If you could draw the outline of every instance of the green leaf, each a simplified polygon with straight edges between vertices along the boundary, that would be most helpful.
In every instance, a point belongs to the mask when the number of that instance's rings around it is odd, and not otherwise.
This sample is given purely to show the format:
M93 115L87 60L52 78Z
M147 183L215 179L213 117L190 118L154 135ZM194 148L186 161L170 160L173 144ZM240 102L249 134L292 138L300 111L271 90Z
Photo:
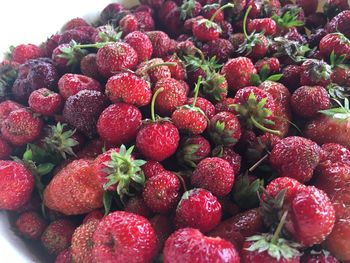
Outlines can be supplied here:
M275 74L270 76L266 79L270 81L275 81L276 82L280 80L283 76L283 74Z
M103 202L105 213L105 215L109 214L111 208L112 200L112 193L108 191L107 191L105 192L104 193L103 198Z
M38 175L41 176L48 174L54 169L55 165L51 163L43 163L45 164L40 164L38 165L36 170L37 170Z
M261 78L258 74L251 74L250 77L250 82L253 84L251 85L258 86L262 83Z
M27 149L24 153L23 156L23 160L27 161L32 160L33 156L33 153L31 149L29 148L31 147L27 147Z

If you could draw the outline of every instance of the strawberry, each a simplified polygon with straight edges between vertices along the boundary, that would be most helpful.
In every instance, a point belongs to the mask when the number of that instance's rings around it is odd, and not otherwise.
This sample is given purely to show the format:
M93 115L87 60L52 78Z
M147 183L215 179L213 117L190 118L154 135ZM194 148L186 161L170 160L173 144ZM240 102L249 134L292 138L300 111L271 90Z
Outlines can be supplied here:
M224 98L215 104L215 107L216 113L225 112L235 113L234 109L231 107L230 106L230 105L234 104L234 98Z
M166 62L175 63L175 66L170 66L169 69L171 73L171 77L178 80L183 80L187 77L186 74L185 66L182 60L175 54L172 55L167 58L166 57Z
M22 64L26 62L31 59L35 59L43 56L41 49L37 46L33 44L21 44L15 47L13 46L10 47L10 52L8 55L11 60L18 63Z
M124 69L131 69L131 70L135 69L138 61L138 57L137 53L129 44L121 42L117 42L112 44L108 44L99 49L96 56L96 63L99 70L102 75L106 77L109 77L120 71Z
M300 79L301 71L303 70L301 66L297 65L288 65L282 69L282 71L283 77L282 75L281 81L288 89L292 91L301 86L300 83Z
M348 24L350 20L350 10L345 10L340 13L333 18L331 19L326 28L328 32L328 33L339 32L343 34L349 39L350 37L350 31L348 25Z
M164 78L170 78L171 76L171 72L168 66L168 64L163 61L164 60L159 58L156 58L140 63L137 68L136 73L137 75L154 84L158 81Z
M200 188L196 188L188 191L184 193L176 209L176 215L174 221L177 228L193 227L198 229L204 233L208 232L218 225L221 219L222 213L221 206L216 197L212 195L209 191Z
M10 146L5 140L0 137L0 159L2 160L6 160L10 156L12 152L12 148Z
M61 95L45 88L42 88L37 90L33 91L29 97L28 103L31 109L35 112L43 115L50 116L54 115L56 113L61 109L62 105L62 99Z
M164 167L159 162L155 161L147 161L141 168L144 174L146 179L148 179L160 173L165 171Z
M197 97L196 101L195 102L194 106L201 109L210 120L215 114L215 107L211 102L206 99L201 97ZM194 99L195 98L188 98L186 103L191 105L193 103Z
M202 48L204 54L209 58L210 58L215 56L216 58L219 62L223 62L227 61L229 57L231 57L232 54L234 50L233 46L229 40L218 38L218 39L210 41L204 44Z
M76 71L78 66L79 66L81 60L86 54L87 53L83 50L78 48L75 48L75 44L71 43L69 44L62 44L57 46L52 52L52 62L54 66L58 69L63 72L67 72Z
M153 213L149 207L148 208L142 196L133 196L126 203L124 211L142 216L148 219L150 219L153 215Z
M349 243L350 237L350 219L346 218L342 219L339 219L335 224L332 232L327 238L325 244L329 251L340 260L350 260L350 248L349 250L350 241Z
M239 263L240 261L239 253L233 245L224 239L204 236L199 230L191 228L184 228L173 233L166 241L163 252L164 263L174 263L179 262L188 263L192 262L195 263L216 262L221 263L226 262Z
M161 22L164 23L164 20L165 22L167 16L171 13L173 12L171 11L176 11L178 7L176 2L170 0L166 0L163 5L161 5L158 11L158 17Z
M81 90L76 94L72 96L68 97L65 103L62 114L67 123L74 127L85 135L91 138L97 134L97 130L96 126L98 119L100 115L107 106L108 101L105 96L101 92L93 90Z
M303 86L295 90L291 98L291 106L294 112L298 114L299 116L307 118L312 118L316 116L322 110L327 110L331 105L331 104L327 90L321 86Z
M341 12L347 10L349 10L350 8L348 1L344 0L326 0L324 7L324 12L328 17L332 18Z
M70 41L75 41L76 43L87 44L91 42L91 35L87 32L82 30L76 29L70 29L72 30L63 31L65 32L61 33L58 43L60 45L65 44L69 44L72 42Z
M270 162L273 167L278 170L279 176L284 177L290 177L295 179L301 182L306 182L310 180L313 174L314 170L318 164L320 159L320 147L314 142L310 140L300 137L294 136L285 138L275 145L271 153L270 158Z
M55 263L72 263L73 261L70 248L68 248L60 252L57 256L55 260Z
M323 37L319 43L319 48L321 53L325 59L328 59L331 55L332 51L338 57L343 56L345 60L350 58L350 40L341 33L330 33Z
M210 143L203 137L199 135L196 135L185 138L182 142L177 153L177 158L179 163L185 166L195 168L200 161L209 156L211 149Z
M86 159L80 159L72 162L58 172L46 188L44 192L44 196L43 200L45 205L49 208L67 215L74 215L87 213L102 206L102 200L103 190L94 176L93 161ZM80 198L83 194L87 198Z
M204 18L209 19L213 16L216 11L220 8L220 5L216 3L217 4L208 4L204 6L203 6L202 10L202 14ZM221 9L213 20L218 23L223 21L224 19L224 13Z
M146 122L139 130L136 137L136 147L140 152L146 159L150 159L156 161L162 161L166 159L175 153L180 141L180 137L178 129L173 124L166 120L162 119L156 120L156 117L154 111L155 102L158 95L160 93L165 89L159 88L153 96L151 104L151 115L152 119Z
M214 156L219 157L223 159L229 163L233 169L235 175L239 174L239 173L241 166L241 161L242 159L240 155L235 152L234 151L232 148L226 147L216 147L218 148L214 149L213 154Z
M161 31L150 31L146 33L150 40L151 40L153 48L153 52L152 57L155 58L161 58L165 57L168 53L170 49L171 41L168 35L165 33Z
M329 160L329 161L334 162L332 163L339 162L344 163L350 165L350 150L343 146L339 144L333 143L326 143L321 146L322 151L321 154L321 162L325 162Z
M176 108L181 106L185 104L186 100L186 94L182 84L178 81L172 78L165 78L167 79L162 79L157 82L153 90L154 95L157 90L163 89L162 91L157 97L155 103L155 107L157 112L164 116L168 116L172 114L176 109Z
M77 94L79 91L84 90L94 90L99 91L103 90L99 82L89 77L83 75L77 74L72 74L68 73L66 74L65 74L59 79L58 84L59 93L61 94L64 99L66 99L70 96Z
M57 33L53 35L49 37L48 37L46 41L42 43L41 49L42 47L43 56L51 58L53 50L58 46L58 42L60 38L60 34L58 33Z
M228 162L223 159L216 157L212 157L210 158L206 158L199 162L191 178L191 184L196 187L200 187L211 191L214 195L219 196L224 196L230 193L231 190L235 181L235 175L232 167Z
M202 82L203 84L203 95L207 98L213 101L219 101L225 98L226 98L228 91L228 84L225 77L219 73L215 73L215 72L211 73L209 71L206 77L206 80Z
M80 62L80 69L83 75L95 79L99 79L101 78L101 74L99 73L98 68L96 62L96 54L94 53L90 53L82 58Z
M144 106L150 103L152 92L151 94L151 89L149 85L146 81L134 74L129 72L121 73L115 75L108 79L106 86L106 90L105 92L111 101L115 103L120 101L132 104L138 106Z
M157 236L158 249L162 251L165 242L168 237L174 232L174 227L170 218L164 215L163 215L157 214L159 215L156 215L150 219L150 222Z
M142 31L151 31L155 30L155 22L152 15L147 11L137 11L139 12L135 12L134 15L137 20L139 27L141 30Z
M70 221L66 219L59 219L54 221L48 225L41 237L41 242L42 244L49 254L57 255L58 254L70 246L72 236L74 232L75 228L74 224Z
M116 19L122 14L124 10L124 6L122 4L118 3L110 3L101 11L100 15L100 19L103 24L107 24L110 20Z
M43 219L35 212L23 212L17 219L15 223L17 231L24 237L33 240L39 240L46 227L46 225Z
M152 57L153 49L152 43L149 38L146 34L139 31L135 31L135 32L130 33L125 36L124 41L125 42L131 46L136 52L138 56L138 63L140 63L148 60ZM142 46L140 45L142 42Z
M279 58L271 57L272 58L268 57L269 58L264 58L259 60L255 63L255 67L258 73L260 73L264 70L267 70L267 74L269 75L271 74L278 73L280 70L280 63L278 59Z
M239 140L241 136L241 127L238 118L233 114L229 112L223 111L213 116L210 120L209 129L209 133L211 138L216 145L232 146L236 144Z
M312 250L308 253L303 255L301 258L301 262L304 263L339 263L339 262L335 257L330 254L330 252L322 249L321 251Z
M143 262L148 263L152 262L156 254L157 244L156 234L148 220L138 215L120 211L115 212L111 213L101 220L96 229L93 236L93 250L92 248L93 261L100 262L104 262L108 261L112 262L129 263Z
M231 59L226 62L221 71L221 72L225 77L228 83L229 90L236 91L239 89L250 85L250 78L251 74L256 74L257 72L252 62L249 58L243 57L236 57L238 58Z
M312 60L308 59L303 63L301 67L302 67L300 78L300 84L303 86L322 86L324 87L328 85L331 81L330 77L332 72L331 71L331 67L326 62L317 60Z
M172 211L175 206L180 198L180 188L181 186L179 178L172 172L165 171L151 177L147 180L143 190L143 197L146 204L153 212L158 213L166 214Z
M5 140L15 145L20 146L24 145L37 139L40 135L42 128L43 124L42 120L33 114L29 111L23 108L24 109L19 109L11 112L8 116L3 122L1 126L1 130L2 136Z
M132 32L140 30L139 29L139 27L138 22L136 18L133 14L128 14L121 18L119 22L119 27L122 32L126 35Z
M62 31L65 31L73 29L84 26L89 26L88 22L82 18L78 17L71 19L65 23L63 27L62 26Z
M94 210L88 213L84 218L82 223L84 224L89 222L92 221L96 220L100 221L104 216L104 214L103 210L99 209L95 210Z
M99 223L99 220L92 220L87 223L83 224L76 228L72 236L71 245L71 252L73 261L77 263L90 262L92 262L92 253L93 243L92 238L95 231Z
M259 33L264 32L265 35L271 36L275 34L277 30L277 26L275 21L273 19L269 18L262 18L260 19L253 19L248 21L247 26L247 32L251 34L253 31Z

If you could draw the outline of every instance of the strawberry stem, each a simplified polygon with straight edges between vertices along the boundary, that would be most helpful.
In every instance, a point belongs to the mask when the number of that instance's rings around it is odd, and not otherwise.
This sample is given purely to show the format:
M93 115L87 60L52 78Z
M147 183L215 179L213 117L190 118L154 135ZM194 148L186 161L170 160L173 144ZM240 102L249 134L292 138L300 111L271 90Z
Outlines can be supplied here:
M250 37L248 36L246 27L247 21L248 16L252 8L252 6L249 6L244 16L243 23L243 31L244 35L246 38L247 39Z
M147 67L143 70L142 69L142 73L145 73L154 68L164 66L174 66L178 65L174 62L163 62L165 63L160 63L151 65Z
M267 128L262 125L257 121L256 120L253 115L252 117L251 115L250 119L256 128L257 128L265 132L266 132L277 135L277 136L281 135L280 131L276 130L274 130Z
M259 165L269 157L269 154L266 154L261 158L252 166L248 169L249 172L253 172Z
M202 61L203 63L205 61L205 57L203 53L199 48L195 47L192 49L197 52L199 54Z
M178 178L179 179L185 193L186 191L187 193L187 189L186 184L183 178L180 174L176 173L175 173Z
M278 225L271 240L272 245L273 244L277 244L277 242L283 227L285 223L286 217L287 217L288 211L285 211L282 216Z
M215 12L212 16L209 21L211 22L215 21L214 20L220 12L227 8L233 8L234 6L235 5L231 3L227 3L229 4L226 4L222 6L218 9Z
M199 90L201 83L202 79L202 75L201 77L200 75L195 86L194 92L194 96L192 104L192 107L196 107L195 106L198 96Z
M157 89L152 98L151 107L151 117L153 122L157 121L156 120L155 115L155 102L156 98L158 95L160 93L164 91L164 88L160 88L158 89Z
M76 49L87 48L99 48L97 49L104 47L106 45L116 43L114 42L96 42L98 43L90 44L78 44L74 45L75 50Z

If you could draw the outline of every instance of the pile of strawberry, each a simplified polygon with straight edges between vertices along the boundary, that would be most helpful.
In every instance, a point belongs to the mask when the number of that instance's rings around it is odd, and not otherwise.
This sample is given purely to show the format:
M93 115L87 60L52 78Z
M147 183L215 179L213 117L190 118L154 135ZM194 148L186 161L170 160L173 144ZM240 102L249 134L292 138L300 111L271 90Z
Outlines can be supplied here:
M143 0L140 5L127 9L115 2L102 9L98 23L91 25L81 18L75 18L67 22L60 32L47 39L42 45L24 44L11 48L0 66L0 209L11 211L17 219L14 225L17 234L28 240L37 240L55 262L184 263L243 262L247 263L274 262L350 262L350 76L350 8L347 0L327 0L322 12L317 12L318 0L222 0Z

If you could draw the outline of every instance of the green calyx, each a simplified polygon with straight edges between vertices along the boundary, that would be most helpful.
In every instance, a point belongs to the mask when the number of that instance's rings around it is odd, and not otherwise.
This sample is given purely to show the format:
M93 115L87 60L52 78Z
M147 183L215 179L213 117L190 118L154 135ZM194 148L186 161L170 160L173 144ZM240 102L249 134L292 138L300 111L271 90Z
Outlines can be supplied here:
M18 71L9 63L10 64L5 64L0 66L0 101L7 98L11 93L11 88L18 75Z
M98 33L98 35L100 38L102 43L111 42L115 42L119 41L122 35L122 32L117 32L112 25L108 24L104 26L103 26L102 30Z
M8 60L12 60L12 54L15 48L15 46L11 45L8 50L8 52L7 50L4 54L4 58Z
M284 12L282 16L277 16L279 15L275 14L271 17L276 23L280 28L286 29L294 27L304 26L305 23L302 21L298 20L298 17L301 10L301 8L297 7L293 8L292 8L285 12Z
M348 97L350 96L350 88L348 87L341 86L337 84L333 83L330 83L326 88L328 92L328 93L332 99L337 100L343 100Z
M333 49L330 55L330 64L332 69L334 69L338 67L343 69L347 69L349 68L348 65L344 64L344 63L346 59L346 55L344 54L340 56L336 56L336 55Z
M296 41L292 41L287 39L283 37L276 37L273 39L273 43L277 50L273 55L274 57L278 57L287 56L296 62L302 62L306 60L305 55L306 57L307 53L311 51L311 50L308 45L303 45Z
M255 86L258 86L265 81L273 81L278 82L283 76L283 74L274 74L269 76L269 67L267 64L263 66L259 73L260 74L251 74L250 78L250 82Z
M193 55L188 55L183 58L185 62L186 69L189 71L195 71L199 69L203 70L206 74L206 75L210 75L210 73L214 72L219 69L220 69L222 65L217 62L217 60L215 56L209 59L205 59L203 54L204 53L200 52L200 57L197 57Z
M344 98L344 105L343 105L336 99L333 100L338 104L339 107L335 108L332 108L327 110L323 110L319 111L321 113L325 115L334 119L343 120L349 120L350 116L350 111L349 100L346 98Z
M74 130L68 130L64 131L66 124L61 124L60 122L56 125L50 126L50 131L48 136L44 138L45 147L51 151L58 154L62 156L63 159L67 159L67 155L74 156L75 156L75 153L74 153L72 148L78 145L80 143L71 137L77 132Z
M209 134L215 145L220 146L220 145L227 146L232 146L236 144L237 140L233 137L233 133L234 135L235 131L227 129L225 123L225 122L218 121L210 124Z
M211 100L217 102L221 100L222 98L226 97L228 92L227 87L223 87L222 85L223 85L225 81L225 77L219 73L213 72L215 73L209 74L204 82L203 80L203 93Z
M310 64L308 65L308 69L310 73L311 78L314 80L318 81L322 80L326 80L330 79L332 72L332 67L326 63L327 62L321 60L321 61L314 59L310 59Z
M124 195L130 195L130 186L133 186L135 188L139 188L143 186L145 181L145 178L141 168L147 161L141 160L134 160L131 154L134 148L134 145L128 149L122 144L119 151L120 152L112 151L110 155L111 160L105 163L106 167L105 172L109 175L107 176L108 182L103 186L106 191L110 186L117 185L117 193L122 199Z
M283 211L283 206L285 199L286 191L288 190L284 189L283 189L274 197L270 196L264 189L263 193L264 192L265 199L264 201L261 197L260 200L260 212L262 215L264 222L264 223L268 228L272 228L272 229L276 228L279 222L280 222L281 214Z
M185 141L181 147L177 154L177 158L180 164L186 167L187 166L191 168L195 168L197 167L197 163L201 160L201 157L196 154L199 149L200 149L201 145L195 144L189 144Z
M193 13L192 13L195 7L195 0L184 0L182 4L178 9L180 13L180 18L181 20L185 20L189 18L193 17Z

